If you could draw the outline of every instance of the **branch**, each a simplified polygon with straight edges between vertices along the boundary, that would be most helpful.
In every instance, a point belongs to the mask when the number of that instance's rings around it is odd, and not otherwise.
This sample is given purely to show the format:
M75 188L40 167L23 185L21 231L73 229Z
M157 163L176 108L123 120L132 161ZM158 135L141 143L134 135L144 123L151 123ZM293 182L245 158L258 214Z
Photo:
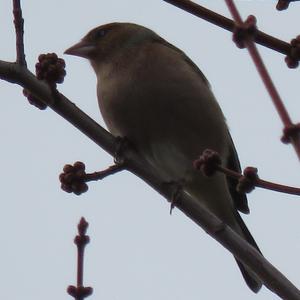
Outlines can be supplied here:
M243 174L228 168L222 165L222 161L220 155L216 151L209 149L205 149L202 153L199 158L194 161L193 164L194 168L202 172L206 177L214 176L215 172L218 171L224 173L228 177L235 178L237 182L236 191L242 194L249 193L256 187L259 187L270 190L283 193L296 195L300 195L300 188L293 187L272 182L261 179L258 175L258 169L254 167L246 167L243 172Z
M27 65L25 57L24 46L24 42L23 38L24 32L24 20L22 16L22 12L20 2L20 0L13 0L13 9L14 21L16 36L16 49L17 57L16 62L22 66L26 66Z
M90 239L86 234L87 229L89 224L86 221L83 217L82 217L78 225L78 235L75 237L74 242L76 244L77 248L77 285L75 286L72 285L68 286L67 290L68 294L72 296L75 300L83 300L89 296L93 293L93 288L91 287L84 287L83 284L84 257L84 254L85 246L89 243Z
M162 0L173 5L192 14L205 20L226 30L233 32L235 27L234 21L214 12L199 5L189 0ZM288 55L290 54L292 48L290 44L267 34L261 31L257 31L257 34L255 38L255 42L261 45L276 51L283 54Z
M230 228L222 222L199 203L193 199L186 193L181 193L173 204L233 254L237 258L252 269L262 280L265 286L284 299L295 300L300 300L300 291L282 274L273 266L257 251ZM111 155L115 154L116 139L87 115L61 94L57 93L53 94L48 86L44 83L36 79L34 75L25 68L16 64L0 61L0 78L21 85L42 101L47 104L56 112L93 140L98 145ZM171 202L176 188L172 185L163 184L164 180L159 174L153 173L147 162L141 157L131 147L126 147L123 154L126 169L139 177L169 201Z
M276 9L280 11L283 10L287 9L289 6L290 2L295 2L300 0L278 0L278 2L276 6Z
M114 155L114 148L115 138L97 123L70 101L63 95L58 93L53 93L51 88L44 82L37 79L28 69L18 65L18 64L2 61L0 59L0 79L2 79L12 83L17 84L29 90L32 94L50 107L56 112L72 124L97 144L110 154Z
M299 131L300 129L298 125L293 124L282 100L273 82L269 73L266 68L264 63L257 49L255 44L252 39L254 37L246 34L243 38L243 42L249 53L265 86L279 115L284 126L284 132L288 132L290 134L283 138L291 142L294 147L299 160L300 158L300 136ZM247 31L247 26L255 26L256 21L253 16L248 17L247 21L243 22L239 13L235 5L233 0L225 0L229 10L236 23L236 28L243 30L246 29ZM248 25L245 23L248 22Z
M235 41L240 48L243 48L242 44L247 48L256 67L277 111L284 126L282 141L292 144L299 159L300 159L300 128L299 124L293 124L282 100L259 54L254 41L260 44L287 55L287 57L294 57L291 45L277 39L257 30L255 24L256 20L253 16L249 16L246 22L243 22L233 2L229 0L225 0L233 17L234 21L226 18L188 0L163 0L206 20L210 22L234 33ZM239 33L239 40L237 40L237 33ZM299 54L297 51L297 58L299 61Z

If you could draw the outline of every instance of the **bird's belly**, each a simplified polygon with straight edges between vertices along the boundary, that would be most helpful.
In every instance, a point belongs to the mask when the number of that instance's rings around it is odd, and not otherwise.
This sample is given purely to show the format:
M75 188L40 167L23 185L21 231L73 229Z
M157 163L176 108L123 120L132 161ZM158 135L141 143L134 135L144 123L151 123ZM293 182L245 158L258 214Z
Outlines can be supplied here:
M224 160L227 156L228 142L228 130L223 116L210 90L205 86L193 86L182 92L175 84L168 87L155 83L128 87L121 81L117 83L111 83L119 88L112 89L106 84L107 90L98 89L98 98L102 99L99 104L104 119L110 131L116 136L126 137L131 141L142 156L148 161L154 172L158 172L165 182L174 181L184 182L185 190L199 200L208 208L220 217L231 216L232 201L227 188L226 178L222 175L211 178L207 178L193 169L193 162L207 148L216 150Z
M108 128L115 136L124 136L128 138L145 158L167 176L173 179L188 176L192 169L193 162L205 149L209 148L219 152L221 156L226 156L228 133L226 124L222 113L212 93L206 83L200 80L192 80L195 78L183 78L173 73L166 75L162 70L160 74L151 74L136 84L137 74L131 79L125 79L126 74L108 78L102 86L98 81L98 96L101 113Z

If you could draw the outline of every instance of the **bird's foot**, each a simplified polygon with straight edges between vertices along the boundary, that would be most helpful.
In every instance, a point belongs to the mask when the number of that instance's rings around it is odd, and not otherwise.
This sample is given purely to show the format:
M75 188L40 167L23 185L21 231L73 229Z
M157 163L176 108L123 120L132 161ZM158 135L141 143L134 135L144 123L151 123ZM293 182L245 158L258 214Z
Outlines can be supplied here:
M181 196L183 189L183 188L185 181L184 179L182 179L175 181L176 180L172 180L165 182L164 181L164 185L170 186L171 190L172 188L172 193L170 201L170 215L171 215L173 210L178 202Z
M114 156L114 163L118 165L123 165L124 163L124 158L123 154L125 149L127 148L129 144L129 140L125 137L121 137L120 136L116 137Z

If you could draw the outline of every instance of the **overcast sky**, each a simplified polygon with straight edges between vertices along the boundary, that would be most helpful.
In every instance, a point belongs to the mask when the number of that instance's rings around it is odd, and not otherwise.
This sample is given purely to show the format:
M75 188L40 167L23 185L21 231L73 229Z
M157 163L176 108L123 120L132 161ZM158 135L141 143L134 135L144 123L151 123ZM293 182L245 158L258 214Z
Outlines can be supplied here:
M128 300L139 299L147 300L160 299L184 300L215 299L277 299L264 287L257 296L247 288L232 255L177 209L169 216L169 203L138 178L127 172L120 173L101 182L89 184L89 191L80 197L60 191L58 176L64 165L79 160L84 161L89 172L103 169L112 163L111 157L66 121L49 109L40 111L26 102L20 87L0 81L1 116L0 121L1 147L1 200L0 221L1 235L0 266L1 298L6 299L70 299L65 290L68 285L75 283L76 253L73 239L80 216L84 216L90 224L89 233L91 240L86 252L85 284L94 288L92 299ZM61 0L43 1L26 0L23 4L25 23L25 45L28 64L32 71L39 53L55 52L66 60L67 76L63 85L58 87L61 92L98 122L103 124L97 105L95 75L86 60L63 55L63 51L76 42L89 30L99 25L114 21L134 22L149 27L187 53L206 75L227 119L243 167L250 165L258 167L260 176L265 179L296 186L300 181L299 163L291 146L283 145L280 141L282 125L246 50L240 50L231 42L231 34L160 0L65 1ZM299 224L300 202L298 197L258 189L249 195L251 214L244 219L266 258L278 268L296 285L300 286L300 228ZM292 3L286 12L275 11L275 0L258 1L236 1L243 17L255 13L261 30L287 41L299 34L300 3ZM300 121L299 98L299 69L291 70L285 66L283 55L258 47L294 121ZM11 61L15 60L14 35L11 1L0 1L0 59ZM230 16L223 0L197 2L223 15Z

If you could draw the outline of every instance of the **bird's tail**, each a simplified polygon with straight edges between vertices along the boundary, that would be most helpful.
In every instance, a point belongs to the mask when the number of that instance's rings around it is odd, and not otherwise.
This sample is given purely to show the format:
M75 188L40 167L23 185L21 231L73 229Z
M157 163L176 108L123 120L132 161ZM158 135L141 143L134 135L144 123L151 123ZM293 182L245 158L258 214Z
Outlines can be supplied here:
M244 278L248 286L252 291L256 293L260 290L262 286L262 282L260 278L252 271L246 266L237 259L236 258L237 263ZM255 241L238 212L236 212L236 219L242 231L243 236L248 242L250 244L257 250L261 253L261 252L257 245Z

